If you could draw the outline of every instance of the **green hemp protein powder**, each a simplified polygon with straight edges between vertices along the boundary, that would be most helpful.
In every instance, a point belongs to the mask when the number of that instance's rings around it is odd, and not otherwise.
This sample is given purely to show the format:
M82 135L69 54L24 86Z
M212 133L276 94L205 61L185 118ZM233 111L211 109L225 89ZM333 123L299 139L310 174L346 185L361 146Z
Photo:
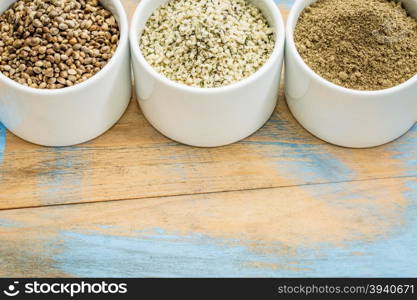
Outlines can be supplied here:
M302 12L295 30L295 40L296 46L302 58L314 71L327 80L344 87L359 90L379 90L393 87L407 81L417 73L417 21L410 16L400 2L388 0L319 0L308 7Z
M205 88L212 88L225 86L241 80L254 73L266 63L274 48L275 40L273 31L261 11L248 0L170 0L155 11L147 22L140 39L140 49L148 63L157 71L171 80L191 86Z

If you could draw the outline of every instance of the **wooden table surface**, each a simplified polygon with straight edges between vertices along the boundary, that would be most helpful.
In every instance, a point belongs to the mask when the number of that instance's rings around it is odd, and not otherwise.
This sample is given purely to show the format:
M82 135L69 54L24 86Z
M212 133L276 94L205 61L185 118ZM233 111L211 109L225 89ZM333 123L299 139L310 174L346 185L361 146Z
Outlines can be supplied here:
M167 139L150 126L141 113L134 99L122 119L107 133L91 142L74 147L46 148L27 143L11 134L0 123L0 276L90 276L94 277L135 276L169 277L174 276L208 277L275 276L307 277L326 276L417 276L417 127L393 143L377 148L361 150L346 149L330 145L312 136L292 118L281 92L278 106L270 121L254 135L234 145L213 149L191 148ZM137 4L137 0L123 0L130 16ZM279 1L281 9L285 16L292 1Z

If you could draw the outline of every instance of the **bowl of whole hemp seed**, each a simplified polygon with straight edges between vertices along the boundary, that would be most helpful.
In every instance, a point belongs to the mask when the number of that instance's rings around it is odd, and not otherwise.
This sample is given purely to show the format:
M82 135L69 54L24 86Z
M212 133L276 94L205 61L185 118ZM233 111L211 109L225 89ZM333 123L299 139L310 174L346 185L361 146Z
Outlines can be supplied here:
M24 139L37 144L52 146L63 146L81 143L96 137L112 126L120 117L127 105L131 94L130 65L127 16L119 0L2 0L0 6L0 121L11 131Z
M287 24L286 63L286 98L290 109L298 121L309 131L321 139L340 146L359 148L373 147L393 141L405 133L416 123L417 115L417 0L303 0L296 3L290 13Z
M283 59L285 33L282 16L273 0L145 0L140 2L132 21L130 35L132 58L138 101L145 116L153 126L166 136L179 142L195 146L212 147L233 143L248 136L261 127L271 115L276 105Z

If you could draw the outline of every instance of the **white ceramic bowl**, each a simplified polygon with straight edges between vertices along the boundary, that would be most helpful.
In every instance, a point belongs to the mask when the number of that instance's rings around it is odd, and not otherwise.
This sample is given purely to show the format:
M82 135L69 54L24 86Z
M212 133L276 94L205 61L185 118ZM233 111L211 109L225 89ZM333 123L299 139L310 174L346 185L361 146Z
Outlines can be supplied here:
M102 4L113 13L118 22L120 31L120 39L118 47L114 55L105 67L91 78L79 84L67 88L52 90L35 89L19 84L0 73L0 120L13 134L33 143L48 146L65 146L77 144L90 140L102 134L115 124L127 107L131 94L131 82L130 59L128 36L128 21L124 9L119 0L101 0ZM16 0L1 0L0 5L0 12L4 11Z
M296 48L294 41L293 33L300 14L305 7L317 0L298 0L294 5L290 13L287 24L286 61L286 97L290 110L298 121L311 133L328 142L345 147L362 148L376 146L392 141L405 133L413 126L417 119L417 75L406 82L393 88L377 91L360 91L345 88L332 83L324 79L317 74L303 61ZM410 12L416 17L417 0L403 0Z
M143 112L150 123L165 136L182 143L195 146L206 147L212 147L226 145L240 140L250 135L258 129L269 119L276 105L283 59L285 36L285 29L282 17L277 7L272 0L257 0L251 1L262 10L276 34L276 43L275 48L270 58L263 67L251 76L237 83L219 88L196 88L173 82L155 71L146 61L139 48L139 38L148 19L156 8L168 1L166 0L142 0L137 8L131 26L130 37L133 67L138 101Z

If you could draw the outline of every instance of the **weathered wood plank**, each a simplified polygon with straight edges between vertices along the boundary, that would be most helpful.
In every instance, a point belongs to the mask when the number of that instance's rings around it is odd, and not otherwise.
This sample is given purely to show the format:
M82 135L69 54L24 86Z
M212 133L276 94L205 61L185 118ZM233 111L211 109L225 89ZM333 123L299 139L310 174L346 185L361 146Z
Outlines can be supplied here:
M390 179L237 192L172 197L12 210L0 211L0 276L226 276L417 276L417 240L417 178Z
M2 163L6 139L6 128L0 122L0 164Z
M89 143L74 147L56 148L45 148L29 144L0 129L0 209L48 205L66 203L75 203L191 194L275 187L381 178L412 176L417 174L417 128L399 140L383 147L365 150L344 149L327 144L311 136L290 116L282 93L277 110L265 127L249 138L237 144L215 149L200 149L179 145L162 136L148 124L134 101L128 111L115 127L101 137ZM130 15L138 1L126 0L125 4ZM279 1L284 4L292 1Z
M164 137L149 125L140 112L136 103L132 103L125 115L116 126L103 136L89 143L74 147L56 148L44 148L27 143L8 133L0 170L0 209L54 204L152 197L237 190L276 187L294 185L417 175L417 132L416 128L394 143L378 148L363 150L353 150L333 146L317 139L305 131L291 116L281 95L280 103L271 120L258 132L240 143L215 149L201 149L180 145Z

